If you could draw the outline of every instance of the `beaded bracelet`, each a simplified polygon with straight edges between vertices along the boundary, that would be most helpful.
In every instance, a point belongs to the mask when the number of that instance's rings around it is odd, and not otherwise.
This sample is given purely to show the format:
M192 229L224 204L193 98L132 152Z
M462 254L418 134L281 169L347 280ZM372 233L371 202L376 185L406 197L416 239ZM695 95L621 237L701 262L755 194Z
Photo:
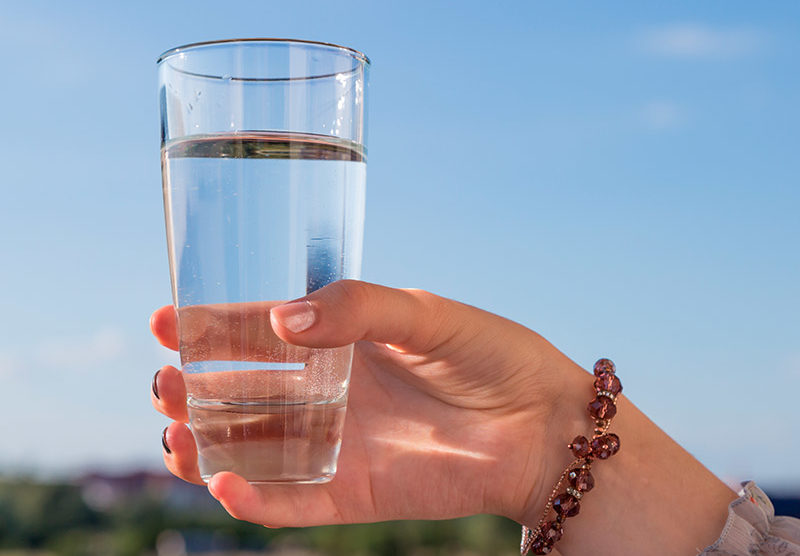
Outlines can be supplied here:
M596 396L588 405L588 411L595 424L594 432L590 441L581 435L575 437L568 447L576 457L565 469L552 490L536 528L532 530L523 524L520 552L523 556L531 552L538 555L549 554L555 543L562 538L564 520L579 514L582 496L594 487L594 479L590 471L593 459L604 460L617 453L620 447L620 439L616 434L607 432L612 420L616 413L616 397L622 390L621 382L617 376L614 363L608 359L599 359L594 366L595 381L594 386ZM563 491L559 492L561 486L565 479L569 479L569 485ZM550 520L546 519L552 508L556 516Z

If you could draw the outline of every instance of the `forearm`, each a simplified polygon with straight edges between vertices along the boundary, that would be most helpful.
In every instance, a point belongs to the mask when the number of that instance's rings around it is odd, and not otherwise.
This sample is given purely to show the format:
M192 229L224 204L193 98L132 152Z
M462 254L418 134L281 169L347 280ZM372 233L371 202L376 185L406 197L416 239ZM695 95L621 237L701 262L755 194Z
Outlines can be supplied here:
M618 411L610 429L621 438L620 452L607 460L593 463L591 471L595 479L595 488L581 500L580 514L565 521L563 538L556 546L561 555L588 554L686 555L695 554L716 540L723 528L727 515L727 506L736 497L735 493L655 425L624 396L617 399ZM565 370L566 383L570 384L559 400L560 417L554 421L564 426L560 439L557 424L553 427L548 457L546 484L542 487L543 497L547 496L561 472L573 457L565 445L577 434L589 435L593 427L585 408L592 395L593 376L573 367ZM536 527L544 505L542 497L525 510L524 523Z

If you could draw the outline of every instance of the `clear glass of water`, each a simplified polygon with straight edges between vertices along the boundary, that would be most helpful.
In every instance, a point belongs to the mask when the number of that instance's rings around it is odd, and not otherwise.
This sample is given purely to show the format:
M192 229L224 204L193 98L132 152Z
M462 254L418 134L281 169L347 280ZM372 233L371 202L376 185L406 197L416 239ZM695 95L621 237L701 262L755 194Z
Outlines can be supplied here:
M181 363L186 385L190 425L198 448L200 473L207 482L216 471L233 471L253 483L285 482L309 483L330 481L335 473L345 413L353 345L332 349L311 349L285 344L272 331L269 319L270 307L303 296L334 281L360 276L365 196L366 156L366 93L369 59L358 51L330 44L278 39L247 39L194 44L169 50L159 58L163 192L173 299L178 321Z

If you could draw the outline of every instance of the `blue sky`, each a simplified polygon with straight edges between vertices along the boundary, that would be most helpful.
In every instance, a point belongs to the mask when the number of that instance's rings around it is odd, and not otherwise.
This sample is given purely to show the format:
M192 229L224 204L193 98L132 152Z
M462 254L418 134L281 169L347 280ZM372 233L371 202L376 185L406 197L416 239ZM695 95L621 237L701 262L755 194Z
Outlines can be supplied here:
M6 5L0 18L0 56L5 78L0 93L4 134L0 135L2 264L0 268L0 382L2 388L0 472L23 469L56 474L101 467L160 466L160 431L166 422L148 406L149 381L158 366L176 359L155 345L146 328L150 310L170 301L159 170L156 56L170 47L194 41L251 36L293 37L340 43L365 51L371 58L369 167L364 279L395 286L420 287L497 312L537 330L585 367L602 355L616 359L630 398L717 474L731 480L753 478L770 488L800 488L800 451L796 396L800 388L800 217L800 131L800 6L791 2L558 3L508 2L487 10L484 2L137 2L30 2Z

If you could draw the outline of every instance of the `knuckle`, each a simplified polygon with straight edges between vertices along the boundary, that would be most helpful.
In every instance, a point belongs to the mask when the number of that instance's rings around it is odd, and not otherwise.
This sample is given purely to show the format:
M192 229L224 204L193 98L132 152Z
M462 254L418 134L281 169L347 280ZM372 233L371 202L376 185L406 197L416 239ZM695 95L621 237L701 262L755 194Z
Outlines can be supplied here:
M349 304L360 305L369 299L370 289L365 283L359 281L347 279L334 283L336 294L337 292L340 299Z
M420 289L406 289L405 291L411 295L422 307L428 311L439 311L447 300L438 295L432 293L426 290Z
M332 284L325 289L325 295L324 302L328 305L338 314L342 314L352 316L358 315L364 307L369 307L372 299L372 290L366 283L354 280L342 280Z
M425 320L437 322L446 317L449 313L448 309L452 303L451 301L438 295L432 293L425 290L416 289L412 290L406 290L414 299L418 306L418 311L424 316Z
M458 322L454 315L456 304L451 300L421 289L404 290L416 301L418 318L415 326L416 346L418 353L427 354L449 342L459 327Z
M408 335L401 344L409 346L412 350L421 355L429 353L437 348L442 340L442 327L446 320L448 300L428 291L419 289L403 289L404 294L410 297L411 305L411 325L408 330Z

